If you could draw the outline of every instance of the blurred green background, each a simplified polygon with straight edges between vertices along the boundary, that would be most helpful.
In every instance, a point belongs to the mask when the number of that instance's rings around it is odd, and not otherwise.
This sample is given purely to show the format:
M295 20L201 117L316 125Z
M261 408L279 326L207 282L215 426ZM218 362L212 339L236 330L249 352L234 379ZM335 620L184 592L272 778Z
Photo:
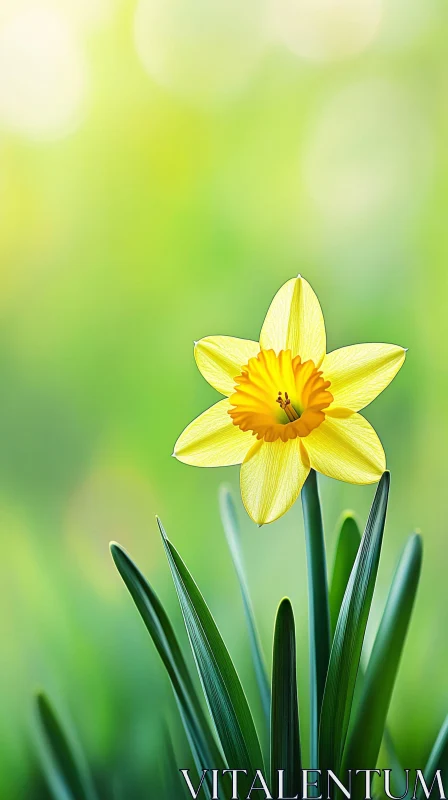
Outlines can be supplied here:
M0 776L2 798L48 797L36 773L29 731L32 692L42 686L76 725L97 775L133 795L157 767L165 717L175 724L176 711L162 666L109 556L108 540L117 539L139 563L183 629L154 517L157 512L205 593L256 709L257 703L239 594L218 518L217 488L224 479L238 489L238 469L202 470L182 465L169 456L182 427L217 398L194 367L192 340L219 333L256 338L269 302L281 283L299 271L312 283L325 311L330 349L355 342L388 341L410 347L407 362L392 386L365 413L382 437L392 475L392 496L373 615L379 618L395 562L407 535L416 527L423 532L425 556L422 584L390 715L391 728L406 763L421 766L445 713L447 697L447 560L446 529L448 420L445 410L448 382L445 354L447 332L448 72L446 7L442 0L13 0L0 1L0 364L2 380L0 399L1 662ZM302 521L299 502L283 519L259 531L240 510L249 575L268 662L276 604L285 593L294 601L299 639L299 685L303 715L307 705L307 601ZM338 515L347 506L365 518L374 491L321 479L330 561Z

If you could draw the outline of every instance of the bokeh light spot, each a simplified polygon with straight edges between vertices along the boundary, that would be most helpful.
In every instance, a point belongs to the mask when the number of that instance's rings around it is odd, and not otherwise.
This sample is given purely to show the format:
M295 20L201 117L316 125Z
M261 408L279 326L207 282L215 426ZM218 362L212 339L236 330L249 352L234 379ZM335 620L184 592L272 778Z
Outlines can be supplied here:
M263 0L209 0L203 3L196 0L174 0L170 3L163 0L139 0L135 17L135 42L140 59L149 75L154 81L189 100L204 105L218 104L231 98L246 86L254 74L264 48L266 36Z
M300 57L314 61L334 60L353 56L365 50L375 38L382 18L382 9L381 0L273 0L271 8L271 25L274 32L287 47Z
M409 213L422 203L432 161L431 138L419 108L405 90L398 85L379 80L354 82L331 96L331 100L322 107L314 125L310 130L303 160L303 174L306 191L321 224L350 233L378 229L378 225L388 225L392 217L396 224L409 218Z
M9 18L0 29L0 122L3 126L35 139L54 139L73 131L79 121L85 93L85 67L81 52L72 30L63 16L53 9L42 6L23 9Z

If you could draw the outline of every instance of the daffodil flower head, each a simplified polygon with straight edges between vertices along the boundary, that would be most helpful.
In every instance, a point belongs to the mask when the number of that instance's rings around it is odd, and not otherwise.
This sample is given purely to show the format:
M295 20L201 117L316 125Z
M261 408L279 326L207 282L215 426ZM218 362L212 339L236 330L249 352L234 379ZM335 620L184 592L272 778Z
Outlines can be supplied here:
M195 343L195 358L199 369L208 382L225 397L194 420L184 431L176 442L173 455L184 463L208 467L241 464L240 480L243 503L251 518L259 524L272 522L286 512L296 500L311 468L336 479L356 484L368 484L378 481L386 466L384 450L374 429L359 412L381 393L393 379L404 362L406 350L400 346L377 343L361 344L344 347L327 354L325 325L319 301L308 282L299 276L285 283L273 299L262 327L259 342L224 336L209 336Z

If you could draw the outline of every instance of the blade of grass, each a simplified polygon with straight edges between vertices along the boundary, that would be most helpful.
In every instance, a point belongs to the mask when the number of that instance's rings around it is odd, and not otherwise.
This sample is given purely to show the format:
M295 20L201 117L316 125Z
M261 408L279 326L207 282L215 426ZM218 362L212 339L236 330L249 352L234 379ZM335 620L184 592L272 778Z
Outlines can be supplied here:
M310 684L310 733L311 749L310 768L318 767L318 740L319 722L330 653L330 624L326 559L322 516L315 470L311 470L301 492L307 555L308 577L309 615Z
M199 776L204 768L219 768L223 766L222 758L201 705L172 626L166 613L156 594L127 553L117 543L112 543L110 546L115 565L131 595L169 675Z
M389 473L385 472L382 477L378 486L358 553L342 603L333 641L323 702L320 729L319 767L323 769L331 769L337 774L340 767L347 734L356 679L377 573L385 522L390 480Z
M191 796L185 782L182 778L179 770L174 766L180 763L176 755L174 744L168 726L163 731L163 742L164 744L162 756L159 763L161 782L163 789L162 796L166 798L175 798L178 800L191 800Z
M39 737L38 746L42 764L46 775L49 786L56 800L98 800L85 760L79 746L72 740L64 729L45 693L39 692L36 698L36 703Z
M330 615L332 635L334 634L340 609L347 585L357 554L361 539L361 535L356 521L352 513L347 512L344 516L340 525L339 533L332 573L329 594Z
M212 616L196 584L176 549L168 539L161 521L158 522L191 645L211 715L214 721L226 760L230 767L248 770L254 772L264 766L259 741L248 704L236 670Z
M443 778L448 770L448 716L446 716L438 735L423 773L425 777L427 784L430 785L428 782L432 781L437 770L440 769ZM420 783L417 793L417 800L423 800L424 796L423 789Z
M284 769L284 790L281 796L293 797L298 794L301 783L301 755L300 746L298 701L296 671L296 647L294 617L292 607L288 598L284 598L279 606L276 618L273 651L271 728L271 784L278 774L278 770ZM271 793L276 797L276 788L272 784Z
M386 725L383 738L385 750L389 763L389 767L391 770L392 793L396 794L399 796L404 793L405 789L404 771L397 753L394 742L388 727Z
M388 727L386 727L384 733L384 737L383 737L385 749L386 754L389 761L389 765L394 775L401 774L403 770L398 754L396 750L395 744Z
M422 560L422 546L421 537L415 533L407 542L401 556L394 576L363 681L362 691L357 708L354 722L350 732L344 756L344 770L363 762L375 766L383 738L387 715L418 587Z
M263 710L267 726L270 726L270 716L271 696L266 667L258 632L246 576L241 546L241 540L235 506L229 488L222 486L220 492L220 505L221 517L227 541L239 583L248 632L253 664Z

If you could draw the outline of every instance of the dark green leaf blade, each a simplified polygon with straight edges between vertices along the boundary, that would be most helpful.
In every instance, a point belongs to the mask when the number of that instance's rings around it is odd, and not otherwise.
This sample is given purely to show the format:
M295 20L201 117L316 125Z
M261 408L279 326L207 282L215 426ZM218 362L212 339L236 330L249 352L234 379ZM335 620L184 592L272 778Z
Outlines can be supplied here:
M363 762L375 767L384 733L388 710L410 620L420 577L422 558L422 545L421 538L417 533L409 538L405 546L392 582L382 619L379 626L363 682L362 690L353 726L350 732L344 757L344 769Z
M111 551L115 564L139 611L145 625L168 672L198 772L201 774L203 768L218 768L223 765L222 758L202 708L175 634L168 617L155 592L126 552L117 543L111 543Z
M249 636L249 640L254 668L262 706L267 725L269 726L270 719L271 696L265 661L263 655L246 576L241 546L241 541L235 506L229 488L222 486L220 492L220 505L221 517L227 541L236 573L238 578Z
M278 771L284 769L284 791L281 796L292 797L298 795L301 784L301 760L296 665L296 647L294 617L292 607L288 598L284 598L279 606L276 619L274 636L272 682L271 742L271 793L276 797L276 783Z
M377 573L385 522L390 480L389 472L385 472L382 477L378 486L358 553L342 603L333 641L322 708L319 745L319 767L323 769L331 769L337 774L340 767L348 728L356 679Z
M317 768L319 725L330 654L331 636L326 557L322 513L315 469L311 469L302 489L301 495L305 534L308 576L310 689L310 768Z
M391 775L392 793L393 793L399 796L405 792L405 774L396 750L394 741L391 735L389 728L386 725L384 732L383 740L388 761L388 765L391 770Z
M43 768L55 800L96 800L97 796L83 755L78 745L72 741L63 727L46 695L40 691L36 698L36 703L39 737L38 746Z
M403 774L403 768L402 766L396 750L395 744L388 727L386 727L384 731L384 735L383 737L385 749L391 770L393 771L394 775Z
M254 772L264 766L258 737L245 694L232 661L212 616L196 584L176 549L168 539L159 519L159 525L188 634L208 705L229 767L244 769Z
M354 564L361 540L361 536L357 522L351 512L346 512L341 522L333 567L329 593L330 614L332 635L334 634L342 602L350 575Z
M441 769L442 780L448 771L448 714L443 723L436 740L423 773L427 784L429 787L437 770ZM423 800L424 796L423 787L420 785L416 795L418 800Z

